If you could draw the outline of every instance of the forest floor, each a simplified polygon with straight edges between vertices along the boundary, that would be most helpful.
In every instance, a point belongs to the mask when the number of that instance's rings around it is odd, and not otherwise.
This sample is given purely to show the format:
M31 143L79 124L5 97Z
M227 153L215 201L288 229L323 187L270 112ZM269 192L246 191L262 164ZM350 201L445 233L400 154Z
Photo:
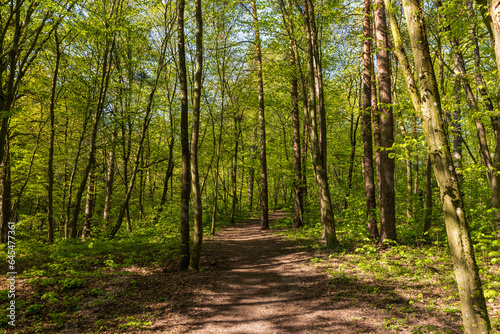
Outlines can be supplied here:
M50 300L50 283L34 285L22 280L18 282L19 300L29 299L33 296L46 296L44 304L52 304L18 318L15 330L3 329L7 333L147 333L151 332L168 333L425 333L461 333L460 310L448 307L457 300L454 291L445 291L439 286L430 285L425 282L379 279L368 273L363 274L344 256L333 255L325 250L308 248L270 231L260 231L259 220L253 219L227 227L205 241L200 272L179 272L176 260L156 267L134 265L121 268L119 274L86 278L83 291L61 288L55 291L73 293L78 303L71 311L64 310L64 301ZM277 212L270 215L271 222L283 218L285 213Z

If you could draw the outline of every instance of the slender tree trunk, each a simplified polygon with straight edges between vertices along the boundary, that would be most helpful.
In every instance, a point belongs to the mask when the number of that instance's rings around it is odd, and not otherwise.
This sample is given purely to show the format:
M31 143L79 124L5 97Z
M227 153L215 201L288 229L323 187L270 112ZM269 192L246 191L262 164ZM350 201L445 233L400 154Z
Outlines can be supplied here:
M491 328L473 248L461 194L447 138L445 134L442 122L443 117L440 98L426 34L423 11L418 0L409 0L404 3L404 7L414 58L416 74L419 79L420 91L422 102L422 122L425 136L429 147L429 151L435 175L438 182L451 254L461 302L462 318L465 333L491 333Z
M326 165L326 150L321 149L322 143L320 139L322 130L318 123L318 118L325 117L317 114L325 112L324 108L317 108L316 99L316 90L322 88L322 86L318 86L318 82L315 70L319 70L319 66L315 66L315 60L320 58L315 56L315 49L313 40L315 35L314 10L313 3L309 0L304 0L304 19L306 28L308 56L309 90L308 110L310 114L306 118L310 141L311 141L311 153L315 178L319 189L321 213L321 219L327 246L329 248L335 247L338 243L335 230L335 223L328 181ZM323 135L325 140L327 136Z
M94 169L93 167L89 173L87 189L84 223L82 233L82 240L85 240L92 232L92 219L94 210L95 200L95 190ZM95 161L94 163L93 165L95 165Z
M191 144L191 165L192 187L194 207L194 234L193 249L190 261L189 268L198 271L201 254L203 238L202 202L202 194L200 188L200 184L198 162L198 148L200 120L200 107L202 83L203 53L203 34L202 5L201 0L195 0L196 22L196 67L194 88L193 97L193 120Z
M261 197L261 230L265 230L269 229L269 221L268 214L269 210L268 197L268 186L267 167L266 130L265 115L264 92L262 70L262 59L260 37L257 13L256 0L251 1L253 17L253 27L255 35L258 84L259 114L260 142L260 175L261 187L260 191Z
M181 196L180 229L181 256L180 265L180 269L184 270L188 268L190 259L189 234L189 210L191 187L190 154L189 145L188 120L188 93L185 48L184 19L184 14L185 0L177 0L177 19L178 41L179 68L181 103L181 138L182 160L182 183Z
M51 94L49 112L50 124L49 147L47 167L47 173L48 187L47 191L48 199L48 236L47 241L50 245L54 240L54 226L53 199L54 177L53 165L54 151L55 125L55 102L57 90L57 84L60 61L61 55L59 39L58 40L57 29L54 34L56 47L55 64L52 82Z
M4 155L1 160L0 169L0 214L1 230L0 243L7 243L8 229L8 224L11 220L12 216L11 189L11 176L9 139L7 137L5 143Z
M158 210L155 216L154 221L157 222L163 209L166 202L167 197L168 193L168 188L169 180L172 178L174 166L173 159L174 137L173 135L172 135L168 144L169 148L169 155L168 159L167 168L165 174L163 185L162 195L158 209Z
M298 85L298 62L296 55L296 46L293 22L290 18L290 12L291 8L289 0L287 0L286 5L281 1L283 17L287 30L289 41L289 57L292 74L291 83L292 116L293 138L294 181L294 214L293 227L298 228L303 226L303 212L304 214L302 175L302 162L300 142L299 100Z
M105 195L103 215L103 220L104 228L108 227L111 216L111 202L114 186L113 188L114 181L115 165L116 147L117 129L114 129L111 136L111 140L108 159L106 179L105 188Z
M425 198L425 205L423 236L427 239L430 237L426 234L430 230L432 223L433 198L432 179L432 167L431 158L428 154L426 161L426 168L425 191L426 189Z
M376 210L376 198L373 159L372 119L371 117L372 109L372 79L373 73L372 38L371 7L371 0L363 0L363 64L363 85L362 108L363 137L364 155L363 160L365 187L367 222L367 227L372 239L378 240L379 236L379 232L377 227Z
M352 178L354 166L355 157L356 149L356 137L357 129L359 124L360 114L354 122L354 114L351 110L350 129L350 140L351 148L348 173L346 194L345 196L343 208L346 209L348 208L348 200L350 196L350 193L352 185Z
M216 142L215 135L215 126L213 126L214 140L214 147L217 146L216 157L216 162L214 178L214 188L213 193L214 195L211 222L211 235L215 234L216 221L218 200L219 174L220 162L221 151L222 137L223 129L222 129L224 117L224 94L222 94L222 102L221 109L219 133L218 139ZM248 193L249 192L250 201L249 205L251 210L252 194L249 187ZM251 185L253 188L253 179Z
M233 224L235 223L234 217L235 217L237 198L237 170L238 158L239 142L239 138L241 134L241 115L234 115L234 127L235 125L234 134L235 138L234 143L234 153L232 171L231 175L232 191L232 201L230 217L230 223Z
M396 240L395 196L394 183L394 159L389 157L394 140L394 132L391 91L391 77L390 60L388 48L388 35L385 10L385 5L383 0L376 0L376 5L374 9L375 35L377 46L377 58L379 97L381 115L380 120L380 166L379 193L381 212L381 227L379 243L381 246L385 239Z
M254 178L255 170L252 166L248 168L247 189L247 205L249 210L252 211L253 207L253 198L254 182ZM250 152L250 161L254 160L252 158L253 150L251 147Z
M451 120L453 138L452 136L453 148L453 153L454 163L457 174L459 184L462 184L463 179L462 168L462 138L460 128L461 111L460 107L459 84L459 80L457 77L457 82L455 83L454 92L456 104L455 108L452 115L452 122Z

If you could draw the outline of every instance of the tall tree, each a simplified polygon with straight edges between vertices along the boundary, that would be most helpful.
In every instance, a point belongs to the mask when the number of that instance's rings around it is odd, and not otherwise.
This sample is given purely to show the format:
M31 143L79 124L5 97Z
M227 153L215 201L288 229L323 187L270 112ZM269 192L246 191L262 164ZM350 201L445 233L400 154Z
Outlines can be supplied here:
M191 269L198 270L201 252L203 237L202 202L202 196L200 186L198 159L198 150L200 119L200 107L202 84L203 52L203 30L202 9L201 0L196 0L195 4L196 30L196 62L195 79L193 95L193 120L191 144L191 169L192 187L194 206L194 235L193 250L191 256L189 267Z
M363 75L362 108L363 137L364 153L363 160L365 184L367 223L368 230L372 239L379 239L376 216L376 200L374 175L373 156L372 122L371 115L371 84L373 72L372 41L372 32L373 30L371 20L371 0L363 0L363 7Z
M465 333L491 333L491 327L488 315L480 278L476 262L463 202L447 137L445 134L442 122L443 116L440 97L431 57L428 43L423 10L418 0L409 0L404 3L404 10L408 27L414 59L416 75L419 79L420 96L422 103L421 108L422 112L421 117L424 133L429 149L430 157L439 188L450 249L461 302L462 318Z
M299 78L298 68L300 65L298 62L298 55L295 37L294 25L290 14L291 8L289 0L286 1L286 5L283 0L280 1L283 19L287 32L289 43L289 57L291 73L290 90L291 95L292 107L293 146L294 178L294 215L293 226L297 228L303 226L303 216L304 212L303 193L304 188L302 184L302 162L300 142L299 98L298 84Z
M267 159L267 153L265 112L264 91L262 69L262 59L261 42L259 28L259 24L257 12L256 0L251 0L253 19L253 27L255 36L256 56L257 67L258 87L259 115L260 141L260 172L261 190L260 188L261 196L261 230L265 230L269 229L269 220L268 216L269 212L268 195Z
M48 210L47 214L48 224L48 238L47 240L50 245L54 240L54 212L53 199L54 177L53 163L54 157L55 124L55 110L57 90L57 85L59 70L61 56L60 43L56 29L54 33L55 49L55 62L52 80L50 103L49 112L50 126L49 147L47 167L47 180Z
M181 138L182 160L182 180L180 218L180 231L181 255L180 266L181 270L188 269L190 260L189 233L189 207L191 188L190 153L189 146L188 119L188 88L186 64L185 38L184 29L184 18L185 0L177 0L177 24L179 68L180 87L181 103Z
M322 95L322 84L321 67L319 63L319 50L317 42L317 38L314 9L312 0L304 0L304 18L307 40L308 59L309 89L308 110L310 114L306 118L311 146L311 154L313 162L313 168L317 185L319 189L321 212L321 219L324 230L324 236L328 248L335 247L338 243L336 236L334 215L333 211L326 166L326 149L321 147L326 146L326 118L324 104L316 98Z
M380 163L377 167L379 171L379 195L381 211L381 223L379 244L382 245L384 240L388 239L392 240L396 240L395 190L394 187L394 171L395 167L394 158L390 157L391 148L394 142L394 131L392 105L391 84L391 72L388 39L388 35L385 10L385 5L383 0L376 0L374 10L374 18L375 36L377 48L377 73L379 96L379 109L381 114L380 121Z

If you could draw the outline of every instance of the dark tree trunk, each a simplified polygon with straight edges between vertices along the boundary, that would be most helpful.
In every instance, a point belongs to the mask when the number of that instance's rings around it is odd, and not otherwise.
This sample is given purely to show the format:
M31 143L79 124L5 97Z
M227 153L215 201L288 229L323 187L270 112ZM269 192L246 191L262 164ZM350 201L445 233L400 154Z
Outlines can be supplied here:
M395 195L394 184L394 159L389 157L390 149L394 142L394 132L391 91L391 77L390 60L388 48L388 34L386 20L384 0L376 0L376 5L374 9L375 35L377 46L377 60L380 113L380 149L379 193L381 212L381 227L379 243L381 246L384 240L388 239L396 241Z
M168 187L169 181L171 178L173 174L174 165L173 160L174 136L173 135L172 135L168 144L169 148L169 154L166 172L165 171L165 176L163 184L162 196L160 202L158 209L158 210L155 216L154 221L157 222L166 202L168 191Z
M269 210L268 197L268 188L267 165L266 132L265 114L264 93L262 70L262 60L261 47L256 4L256 0L251 1L253 17L253 27L255 35L256 47L256 59L257 65L258 87L259 113L260 143L260 175L261 187L260 191L261 203L261 230L265 230L269 229L269 221L268 214Z
M193 249L190 260L189 269L198 270L202 247L203 237L202 205L198 161L198 150L200 119L200 109L202 82L203 54L203 34L202 5L201 0L195 0L196 32L196 64L195 79L193 97L193 120L191 144L191 167L192 187L194 207L194 232Z
M355 159L356 147L357 140L356 139L356 135L359 123L360 115L356 118L356 121L354 121L354 114L351 110L350 129L350 142L351 148L349 164L346 193L344 201L343 209L348 209L348 200L350 196L350 192L352 187L352 179Z
M54 34L56 50L55 64L52 82L50 103L49 112L50 124L49 147L47 167L47 175L48 187L47 191L48 199L48 236L47 241L50 245L54 240L54 220L53 199L54 177L53 165L54 155L55 122L55 104L57 89L57 84L61 53L60 48L60 44L56 30Z
M89 173L87 189L86 200L84 222L82 233L82 240L85 240L92 232L92 219L94 211L95 199L95 180L94 169L93 167Z
M191 187L190 155L189 142L188 119L188 94L185 45L184 22L184 14L185 0L177 0L177 18L178 40L179 69L181 101L181 138L182 160L182 178L180 224L180 242L181 254L180 267L182 271L189 267L190 255L189 238L189 211Z
M377 227L376 210L376 199L374 174L373 157L372 121L371 117L372 107L372 84L373 68L372 45L373 36L372 35L371 10L371 0L364 0L363 5L363 35L364 39L363 44L363 85L362 108L363 137L364 153L363 161L364 171L366 201L367 227L372 239L377 240L379 237L379 232Z
M113 188L115 169L116 143L115 143L117 136L117 129L115 128L112 133L107 164L107 168L105 188L105 194L103 214L103 220L104 228L108 227L111 216L111 202L114 186Z
M432 165L430 155L427 156L426 163L426 168L425 191L425 203L424 222L423 233L425 238L429 240L428 231L430 230L432 223L433 200L432 177Z
M237 198L237 170L238 158L239 142L239 138L241 135L241 119L242 115L238 115L234 114L234 149L233 164L231 173L232 193L232 201L230 217L230 223L233 224L235 223L235 217Z
M7 243L8 229L8 224L11 220L12 216L12 212L11 181L10 155L9 142L8 137L5 141L4 157L1 159L0 170L0 212L1 234L0 243Z
M303 226L303 216L304 212L303 195L303 189L302 162L300 142L300 127L299 114L298 71L297 72L299 64L296 55L296 46L293 23L290 18L290 12L291 8L289 0L287 0L286 5L281 1L283 17L287 30L289 41L289 53L290 65L292 73L291 84L292 116L293 138L294 181L294 214L293 227L298 228Z
M247 205L249 210L252 211L253 207L253 196L254 182L254 178L255 170L252 166L248 168L247 188ZM253 153L251 148L251 150L251 156ZM250 159L252 160L252 155Z

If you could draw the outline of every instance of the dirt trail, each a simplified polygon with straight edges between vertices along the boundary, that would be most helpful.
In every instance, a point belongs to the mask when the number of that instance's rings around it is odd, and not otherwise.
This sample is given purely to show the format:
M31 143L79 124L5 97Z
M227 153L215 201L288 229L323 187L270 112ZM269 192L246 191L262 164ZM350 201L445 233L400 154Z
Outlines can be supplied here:
M297 245L281 239L269 231L259 231L259 221L251 220L225 229L206 243L208 253L219 259L218 267L208 281L200 283L194 292L196 301L185 309L185 313L169 319L163 325L167 332L198 333L357 333L382 332L355 320L364 318L363 308L345 309L345 303L331 304L331 298L326 298L331 287L326 276L309 264L311 254L296 251ZM270 216L271 220L283 217L283 213L275 213Z

